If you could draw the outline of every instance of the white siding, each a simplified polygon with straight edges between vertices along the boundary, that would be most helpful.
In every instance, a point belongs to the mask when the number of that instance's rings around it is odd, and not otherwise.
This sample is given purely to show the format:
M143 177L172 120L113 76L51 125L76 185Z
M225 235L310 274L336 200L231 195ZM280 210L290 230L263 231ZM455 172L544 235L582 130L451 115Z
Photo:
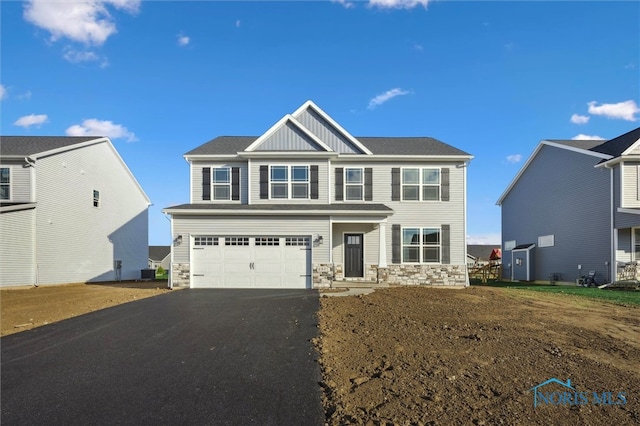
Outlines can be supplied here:
M640 162L624 162L622 166L623 176L623 200L622 207L627 208L635 208L640 207L640 189L638 179L639 181L639 172Z
M115 280L114 259L122 260L122 279L140 279L140 270L147 267L148 257L148 207L146 198L124 167L113 148L105 142L39 159L37 163L37 199L36 218L37 240L37 258L40 282L46 284ZM93 206L93 190L100 191L100 207Z
M0 166L1 167L6 167L10 168L10 197L9 202L29 202L33 201L31 198L31 175L32 167L24 167L25 163L24 161L16 162L17 163L4 161Z
M190 167L191 173L191 197L192 203L224 203L247 204L248 172L247 162L192 162ZM210 168L227 167L240 167L240 201L231 201L233 200L223 201L219 200L203 201L202 196L202 169L206 167Z
M35 278L35 271L34 258L35 254L34 245L34 227L35 209L28 209L9 212L0 214L0 286L32 285L36 283Z
M174 246L174 263L189 263L189 246L190 236L206 235L223 236L312 236L319 235L323 237L323 243L312 247L312 263L327 263L329 259L329 221L327 217L271 216L267 217L253 216L242 217L216 216L188 217L176 215L173 218L173 231L175 235L182 235L182 243L178 246Z
M374 162L370 163L356 162L351 163L341 162L334 162L332 166L332 174L335 174L335 167L371 167L373 175L373 203L382 203L394 210L394 214L389 218L386 228L387 254L388 260L391 264L392 250L392 224L399 224L404 227L414 226L418 227L439 227L444 224L450 225L450 247L451 264L464 264L466 260L466 251L464 230L465 226L464 195L464 168L456 167L456 163L418 163L414 162L398 163L386 163ZM397 167L440 167L449 169L449 185L450 201L391 201L391 170ZM335 185L331 190L331 199L335 204Z

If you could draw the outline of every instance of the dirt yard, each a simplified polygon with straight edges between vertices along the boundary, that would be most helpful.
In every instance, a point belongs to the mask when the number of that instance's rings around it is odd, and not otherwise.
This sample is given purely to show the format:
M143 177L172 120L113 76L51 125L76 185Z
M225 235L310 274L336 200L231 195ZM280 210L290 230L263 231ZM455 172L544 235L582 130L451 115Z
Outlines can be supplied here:
M320 363L323 370L324 403L328 424L415 425L444 425L455 424L488 425L506 424L511 425L623 425L640 424L640 308L630 308L564 295L552 295L526 291L472 286L462 290L425 288L394 288L379 290L366 296L322 297L319 315L320 336L315 342L320 351ZM114 305L169 292L163 282L88 285L82 284L0 291L2 336ZM557 403L562 398L569 398L579 404L541 404L534 410L534 387L552 378L565 382L571 380L572 392L554 382L539 389ZM594 405L594 391L603 400L620 403ZM626 403L621 405L620 392Z
M446 425L453 424L486 425L625 425L640 424L640 309L601 303L573 296L484 287L472 287L464 290L424 288L395 288L380 290L368 295L339 298L322 298L319 316L321 336L316 342L321 352L325 394L323 401L329 425L355 424L388 425ZM552 378L571 383L574 391L553 382L538 389L556 405L538 399L539 405L534 410L534 387ZM619 404L593 404L602 400ZM559 401L575 401L563 405Z
M112 306L168 292L166 282L157 281L155 282L127 282L96 284L75 284L52 286L29 287L0 290L0 310L1 336L8 335Z

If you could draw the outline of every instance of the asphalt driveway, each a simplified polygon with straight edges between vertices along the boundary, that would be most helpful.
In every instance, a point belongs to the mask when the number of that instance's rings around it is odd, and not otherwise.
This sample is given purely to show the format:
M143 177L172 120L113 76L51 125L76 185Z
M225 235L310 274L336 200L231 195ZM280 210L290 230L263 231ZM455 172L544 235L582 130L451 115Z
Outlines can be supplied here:
M310 340L318 334L316 314L319 305L317 292L308 290L183 290L114 307L0 339L1 349L1 424L91 425L106 424L161 424L210 425L227 424L320 425L325 422L321 405L320 372L315 351Z

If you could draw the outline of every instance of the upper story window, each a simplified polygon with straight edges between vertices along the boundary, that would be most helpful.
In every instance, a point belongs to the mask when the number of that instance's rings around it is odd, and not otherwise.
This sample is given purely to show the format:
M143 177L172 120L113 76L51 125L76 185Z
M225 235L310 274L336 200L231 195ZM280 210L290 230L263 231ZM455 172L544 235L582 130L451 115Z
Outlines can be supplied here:
M345 196L345 200L352 201L359 201L363 200L364 196L364 172L362 168L345 168L344 172Z
M440 235L442 231L438 228L402 228L402 262L407 263L441 263L441 240Z
M231 200L231 169L227 167L223 167L221 168L212 168L213 200Z
M10 168L6 167L2 167L0 170L0 200L10 200L11 195L10 186Z
M100 192L97 190L93 190L93 206L95 207L99 207L100 205Z
M434 168L404 168L402 171L402 201L440 201L440 169Z
M309 166L285 166L270 166L270 198L275 199L309 199L310 186L309 171Z

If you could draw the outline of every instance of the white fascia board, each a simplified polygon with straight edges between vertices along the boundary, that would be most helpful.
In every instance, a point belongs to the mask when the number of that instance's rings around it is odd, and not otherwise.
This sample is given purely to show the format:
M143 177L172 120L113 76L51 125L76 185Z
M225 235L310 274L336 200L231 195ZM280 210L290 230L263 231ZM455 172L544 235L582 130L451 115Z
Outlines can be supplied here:
M640 209L636 209L624 208L619 207L617 210L617 212L621 213L625 213L630 214L640 215Z
M295 126L306 135L309 137L322 148L326 151L333 151L308 129L304 126L289 113L282 118L262 135L244 150L249 152L253 151L278 130L289 122Z
M389 216L393 214L393 211L365 211L359 210L355 211L317 210L261 210L257 209L253 210L229 209L230 210L191 209L167 208L162 210L162 212L170 215L191 216L283 216L332 216L336 215L345 216ZM376 223L381 221L377 220Z
M542 140L537 146L534 151L529 157L525 163L508 186L497 201L495 205L501 205L504 200L509 193L526 170L542 148L544 145L549 146L586 155L587 155L603 159L611 159L610 155L600 153L592 151L560 144L546 140Z
M640 161L640 155L625 155L627 156L614 157L609 160L595 166L596 167L604 167L608 168L617 164L619 164L628 161Z
M454 156L446 155L378 155L374 154L370 155L346 154L342 154L333 161L337 162L366 161L414 161L423 162L427 161L448 162L462 162L467 163L475 157L471 155L458 155Z
M328 122L345 137L352 143L356 146L364 153L368 155L372 155L373 153L340 125L312 101L308 100L291 115L296 118L303 112L307 109L311 108L317 113L325 120Z
M23 203L14 205L4 206L0 207L0 213L5 213L13 211L17 211L31 209L36 208L37 204L34 202L30 202L32 203Z
M301 159L320 158L337 157L339 154L335 152L315 151L254 151L252 152L238 152L237 156L241 158L277 158L279 159L284 158L293 159L297 158Z
M620 155L624 156L628 155L632 152L640 145L640 139L638 139L628 148Z
M196 155L184 155L183 157L187 162L196 161L211 161L226 160L230 160L237 159L238 155L236 154L226 154L222 155L210 154L200 154Z

